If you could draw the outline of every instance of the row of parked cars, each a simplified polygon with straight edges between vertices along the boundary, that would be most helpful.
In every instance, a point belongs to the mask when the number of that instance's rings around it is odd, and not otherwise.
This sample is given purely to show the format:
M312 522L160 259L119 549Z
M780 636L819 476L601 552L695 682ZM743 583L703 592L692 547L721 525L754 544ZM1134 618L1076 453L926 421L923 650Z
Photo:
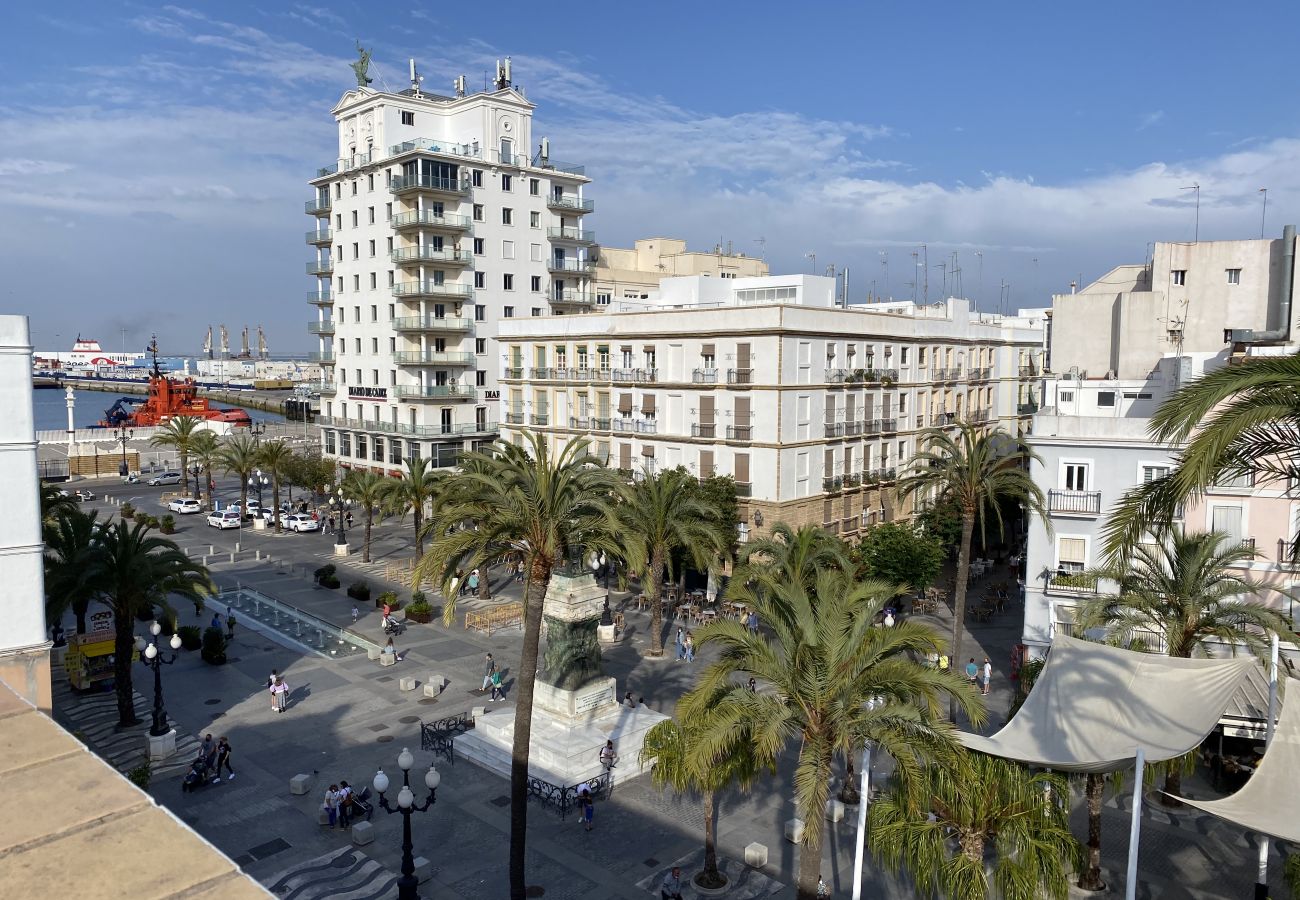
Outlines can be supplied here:
M270 508L262 508L255 502L249 502L248 517L259 518L273 524L278 520L282 527L289 531L302 532L318 531L321 527L320 521L311 513L294 513L288 505L283 505L278 513ZM211 513L206 518L208 525L219 529L236 528L241 527L241 505L237 503Z

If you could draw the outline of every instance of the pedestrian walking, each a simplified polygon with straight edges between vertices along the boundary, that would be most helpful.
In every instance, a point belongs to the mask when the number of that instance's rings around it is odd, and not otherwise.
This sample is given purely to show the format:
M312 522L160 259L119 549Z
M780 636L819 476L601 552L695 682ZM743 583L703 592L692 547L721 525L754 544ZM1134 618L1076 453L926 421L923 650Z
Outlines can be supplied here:
M210 623L209 627L221 630L221 621L219 613L214 611L213 617Z
M974 684L976 683L979 670L974 658L972 656L965 668L966 677L969 683Z
M491 653L487 653L485 657L485 662L482 691L487 691L491 683L492 676L496 671L496 664Z
M608 774L616 764L617 756L612 740L607 740L605 746L601 748L599 755L600 763Z
M985 696L989 694L992 671L991 662L986 656L983 663L982 674L983 683L982 688L982 692Z
M353 793L352 789L347 781L341 781L339 786L337 807L339 819L341 827L345 829L350 827L353 807Z
M816 897L820 900L823 898L831 898L830 888L825 882L822 876L819 873L819 879L816 891Z
M478 591L480 582L479 569L474 569L468 577L466 586L468 594L476 595Z
M345 518L346 524L348 528L353 528L353 516L351 512L348 512Z
M287 707L287 700L289 688L282 677L277 676L275 683L271 689L273 705L277 712L283 712Z
M227 631L227 640L233 640L235 627L236 623L236 619L230 606L228 606L227 609L226 621Z
M676 660L680 661L684 659L685 655L684 649L685 645L684 637L685 633L683 628L679 626L676 633Z
M684 647L685 651L685 660L689 663L694 661L695 647L692 634L688 631L685 637L685 643Z
M940 654L938 658L938 668L940 672L948 672L950 668L950 657L946 654Z
M746 626L750 634L757 635L759 628L759 621L756 611L752 610L748 613L746 620Z
M583 782L577 788L577 798L581 814L580 819L583 823L586 831L591 831L593 827L594 805L591 789L588 782Z
M322 804L322 810L327 814L329 825L332 830L336 828L337 817L338 813L338 791L339 789L337 784L331 784L325 791Z
M333 534L335 531L336 526L335 517L332 515L330 515L327 520L327 527L328 533Z
M490 701L505 701L504 691L502 684L502 675L500 670L494 670L491 676L490 682L491 686L491 694Z
M751 693L756 693L757 689L756 682L756 678L750 677L747 685Z
M514 581L521 584L524 580L524 574L525 570L524 563L522 560L517 564Z
M359 618L359 611L356 605L354 604L351 609L351 614L353 623L356 624Z
M661 886L661 900L683 900L682 890L681 871L679 867L674 866L664 877Z
M226 736L222 736L219 740L217 747L217 758L216 777L219 781L223 767L229 774L227 780L233 780L235 776L233 769L230 763L231 751L231 747Z
M205 766L210 770L215 767L217 758L217 744L214 740L212 734L208 733L204 738L201 744L200 755Z
M896 622L892 608L886 611L884 618L883 623L886 628L892 628Z

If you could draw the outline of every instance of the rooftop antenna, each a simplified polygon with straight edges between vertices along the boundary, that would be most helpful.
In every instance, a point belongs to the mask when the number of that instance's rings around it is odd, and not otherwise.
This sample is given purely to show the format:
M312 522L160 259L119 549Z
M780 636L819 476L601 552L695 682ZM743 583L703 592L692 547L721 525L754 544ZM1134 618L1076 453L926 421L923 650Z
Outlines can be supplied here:
M466 76L462 74L453 79L453 86L456 97L464 97L466 94Z
M944 297L948 296L948 287L947 283L948 265L945 261L936 265L935 268L940 268L942 273L942 286Z
M889 256L888 251L878 251L879 256L884 275L884 292L887 296L889 292L889 270L888 266Z
M765 261L765 250L767 241L765 237L761 237L753 241L760 246L760 252L759 259Z
M816 259L816 255L815 251L810 251L804 255L806 258L811 260L811 271L815 274Z
M1194 236L1194 243L1199 241L1199 200L1201 188L1199 182L1195 182L1190 186L1186 186L1179 189L1184 190L1191 190L1195 191L1195 213Z
M424 77L420 75L419 76L415 61L412 57L409 61L409 78L413 95L417 98L422 98L421 85Z
M917 298L916 292L917 283L915 270L923 264L918 259L919 255L919 251L911 251L910 255L913 261L912 281L905 282L912 287L912 294L911 299L914 304Z
M984 255L982 250L977 250L976 254L978 262L977 289L977 295L976 299L977 303L982 299L982 277L983 257Z
M928 246L923 243L921 247L923 266L923 301L928 306Z
M541 141L539 153L541 161L545 164L549 160L550 152L550 143L548 137L543 137Z
M1261 214L1261 239L1263 239L1265 234L1265 230L1267 206L1267 196L1268 190L1265 186L1257 190L1263 197L1263 206Z

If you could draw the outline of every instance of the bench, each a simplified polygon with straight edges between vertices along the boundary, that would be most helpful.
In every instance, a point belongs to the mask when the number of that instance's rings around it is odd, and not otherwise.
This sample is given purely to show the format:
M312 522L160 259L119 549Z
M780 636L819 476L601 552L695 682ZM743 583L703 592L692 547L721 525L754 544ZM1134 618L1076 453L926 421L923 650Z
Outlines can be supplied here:
M466 613L464 627L468 630L476 630L481 631L490 636L494 630L511 627L523 627L524 609L522 602L511 602L497 605L489 609Z
M463 734L474 727L474 720L469 714L464 713L427 723L421 722L421 749L444 757L454 765L454 738L458 735Z

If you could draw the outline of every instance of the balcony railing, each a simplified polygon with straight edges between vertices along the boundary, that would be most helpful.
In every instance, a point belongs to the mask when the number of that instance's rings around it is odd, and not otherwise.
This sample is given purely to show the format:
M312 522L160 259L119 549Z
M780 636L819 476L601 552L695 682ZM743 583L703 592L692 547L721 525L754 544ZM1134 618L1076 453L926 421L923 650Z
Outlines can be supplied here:
M1095 516L1100 515L1101 509L1101 491L1085 491L1048 489L1048 502L1049 512L1061 514Z
M395 434L428 437L476 434L491 434L496 432L498 427L495 422L451 424L414 425L372 420L343 419L338 417L322 416L317 420L319 424L329 427L363 431L375 431Z
M591 421L593 430L602 431L607 431L611 430L611 418L607 416L601 416L593 417Z
M328 198L318 198L318 199L306 201L305 206L305 213L313 215L324 215L329 213L332 208L332 201Z
M421 191L452 195L464 195L470 191L471 185L468 178L455 178L416 174L412 175L395 176L390 183L390 188L394 195L413 191Z
M311 244L329 244L332 240L333 234L332 229L327 227L306 232L306 243Z
M586 306L590 306L594 304L596 298L594 293L574 289L554 290L551 295L551 302Z
M823 479L823 491L832 492L841 490L843 486L843 481L842 476L830 476Z
M569 428L575 430L590 430L592 419L589 417L569 417Z
M692 382L696 384L716 384L718 380L718 370L715 368L698 368L693 370L692 375Z
M753 371L752 368L739 368L735 369L729 369L727 373L727 384L752 384Z
M393 396L404 399L415 400L477 400L477 390L474 386L459 385L399 385L388 388Z
M533 367L529 369L529 378L536 380L551 380L555 379L557 370L549 367Z
M691 436L698 438L716 438L716 433L717 427L716 423L696 423L691 425Z
M737 497L745 497L747 498L752 496L752 483L736 481L734 482L735 492Z
M316 384L312 385L313 390L321 396L334 396L337 391L337 385L334 383L325 383L323 384Z
M340 158L334 165L318 168L317 173L317 178L322 178L342 172L354 171L365 166L378 159L377 151L372 150L368 152L354 154L346 158Z
M559 273L578 274L589 274L595 267L594 261L585 259L565 258L550 258L547 263L548 271Z
M337 361L334 351L315 351L308 353L308 362L314 362L322 364L333 364Z
M474 365L475 355L469 352L455 351L399 351L392 354L394 362L399 365L431 365L464 366Z
M881 433L893 433L898 431L898 423L896 419L890 418L881 420Z
M957 417L956 413L950 412L933 413L930 418L931 427L945 427L957 423Z
M611 374L612 381L618 383L657 383L657 369L612 369Z
M399 230L415 227L426 227L461 231L470 229L472 225L470 217L459 215L438 214L430 210L413 210L395 214L389 218L392 227Z
M861 483L861 478L858 474L855 473L851 474L846 474L842 476L843 485L847 488L851 488L858 487Z
M461 157L476 158L482 158L481 150L472 144L461 144L425 138L417 138L412 140L388 146L388 156L398 156L413 152L420 151Z
M1031 402L1029 403L1022 403L1018 404L1017 409L1018 415L1033 415L1038 411L1039 407L1036 402Z
M1293 566L1300 562L1300 554L1295 552L1296 548L1293 540L1285 538L1279 538L1277 542L1277 553L1276 558L1279 563L1286 565Z
M305 269L307 275L330 275L333 271L333 264L332 260L324 260L306 263Z
M323 320L317 320L309 321L307 327L308 332L314 334L331 334L335 333L335 323L333 319L327 319Z
M542 413L533 414L529 416L529 421L531 425L545 427L549 425L549 414L544 412Z
M975 381L988 380L991 376L992 371L991 368L986 367L984 368L971 369L967 375L967 381Z
M826 383L837 384L845 382L851 370L840 368L837 369L827 368L824 373L824 379Z
M451 249L439 249L427 246L417 246L392 250L391 261L397 264L406 264L427 262L461 266L473 266L473 255L466 251Z
M473 289L467 285L445 282L418 281L393 284L392 295L399 298L436 297L448 297L468 299L473 296Z
M506 412L506 423L513 425L522 425L524 421L524 414L521 412Z
M473 327L473 320L461 317L413 316L411 317L397 317L392 320L392 328L399 332L467 332Z
M863 369L833 369L827 370L827 381L833 383L858 384L896 383L898 379L898 370L891 368L878 368L870 367ZM832 380L832 376L836 376L836 380ZM842 373L842 377L838 376Z
M333 301L331 290L324 290L322 291L308 291L307 296L308 302L317 305L331 305Z
M570 227L548 227L547 232L548 239L587 244L593 243L597 240L595 230L587 230Z
M594 211L594 201L568 194L558 195L551 194L547 199L548 208L574 213L588 213Z
M1083 572L1065 572L1059 571L1049 575L1047 587L1051 591L1074 593L1095 593L1097 589L1097 579L1093 576Z
M1032 377L1037 375L1038 373L1037 367L1033 365L1023 365L1019 367L1019 377Z
M657 420L652 418L644 418L637 420L633 420L633 429L636 433L649 434L653 434L657 433Z
M828 438L836 438L845 436L845 423L824 423L824 436Z
M726 429L726 439L736 441L751 441L753 428L751 425L729 425Z

